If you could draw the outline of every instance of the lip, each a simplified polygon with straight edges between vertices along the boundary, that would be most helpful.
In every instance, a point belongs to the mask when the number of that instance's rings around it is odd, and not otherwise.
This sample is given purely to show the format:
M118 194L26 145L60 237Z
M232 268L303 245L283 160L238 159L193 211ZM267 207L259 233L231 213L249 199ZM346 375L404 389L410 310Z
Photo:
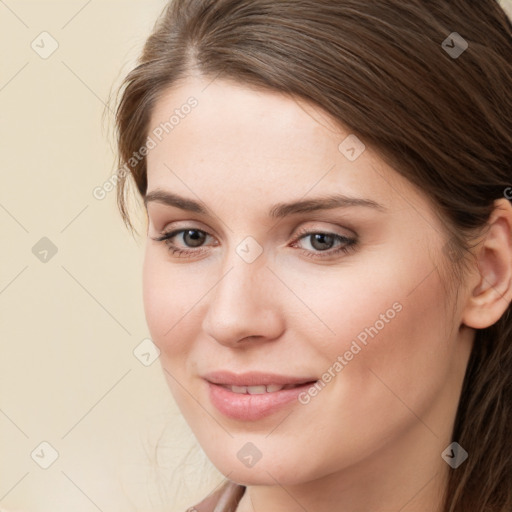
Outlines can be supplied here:
M212 403L220 413L229 418L244 421L257 421L272 414L293 403L298 404L298 396L314 384L318 380L314 378L293 377L268 373L252 372L241 374L235 374L223 371L208 374L203 377L209 388L209 396ZM268 385L272 384L283 385L297 385L297 387L282 390L270 393L256 394L246 394L236 393L224 386L247 386Z

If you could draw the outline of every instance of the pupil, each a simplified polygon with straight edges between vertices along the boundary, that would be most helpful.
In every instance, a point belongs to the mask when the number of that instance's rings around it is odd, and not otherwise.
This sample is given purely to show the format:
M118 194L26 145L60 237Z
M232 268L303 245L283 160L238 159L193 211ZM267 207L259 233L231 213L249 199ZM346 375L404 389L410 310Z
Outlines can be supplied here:
M333 236L328 234L315 234L313 238L313 241L312 245L317 249L321 250L327 248L324 246L320 245L320 247L315 247L316 242L319 241L321 245L322 244L328 243L326 244L328 245L332 244L333 238ZM331 247L326 247L329 248Z
M201 245L204 234L199 232L198 230L189 230L185 232L185 237L189 236L192 240L192 243L190 244L186 241L187 245L190 245L194 247Z

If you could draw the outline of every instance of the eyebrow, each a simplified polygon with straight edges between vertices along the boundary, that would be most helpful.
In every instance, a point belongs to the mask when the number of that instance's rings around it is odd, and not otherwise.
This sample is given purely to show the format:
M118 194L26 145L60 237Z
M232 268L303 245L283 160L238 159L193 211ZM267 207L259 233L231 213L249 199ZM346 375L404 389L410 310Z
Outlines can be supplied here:
M272 206L268 213L269 217L274 218L282 218L290 215L338 208L359 207L365 207L374 209L383 212L387 211L386 207L372 200L364 198L352 197L341 194L336 194L311 199L294 201L287 203L278 203ZM149 193L144 196L144 203L147 209L148 203L155 202L174 207L187 211L205 215L210 213L201 203L191 199L182 197L173 193L161 190L156 190Z

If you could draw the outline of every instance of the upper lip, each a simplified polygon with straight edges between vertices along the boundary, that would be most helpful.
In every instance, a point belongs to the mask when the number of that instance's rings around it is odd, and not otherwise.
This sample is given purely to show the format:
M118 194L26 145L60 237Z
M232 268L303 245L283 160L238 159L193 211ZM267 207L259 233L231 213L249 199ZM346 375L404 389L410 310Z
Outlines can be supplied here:
M227 371L216 371L203 375L203 378L211 383L220 385L233 386L250 386L265 385L265 386L274 384L278 385L297 384L303 384L316 381L316 378L308 377L299 377L282 375L271 373L265 373L256 371L237 374Z

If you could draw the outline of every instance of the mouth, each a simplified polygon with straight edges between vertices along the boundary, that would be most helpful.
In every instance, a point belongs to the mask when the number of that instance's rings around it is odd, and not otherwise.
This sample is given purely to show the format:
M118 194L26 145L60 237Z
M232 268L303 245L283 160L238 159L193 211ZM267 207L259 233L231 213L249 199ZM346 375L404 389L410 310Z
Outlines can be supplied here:
M234 393L240 394L244 394L257 395L269 393L275 393L284 390L292 389L308 385L308 386L313 384L317 381L309 381L304 383L294 384L290 384L280 385L276 384L264 385L242 386L228 385L219 385L229 390Z
M317 377L304 377L290 376L273 373L255 371L238 374L228 371L216 371L203 375L204 379L213 384L229 387L246 388L256 388L269 387L271 390L276 387L275 391L278 391L277 386L289 388L317 381Z
M300 394L316 383L318 379L307 377L303 378L256 372L241 374L234 374L230 372L217 372L202 376L209 388L209 399L218 411L229 418L244 421L256 421L273 414L287 406L297 405Z

